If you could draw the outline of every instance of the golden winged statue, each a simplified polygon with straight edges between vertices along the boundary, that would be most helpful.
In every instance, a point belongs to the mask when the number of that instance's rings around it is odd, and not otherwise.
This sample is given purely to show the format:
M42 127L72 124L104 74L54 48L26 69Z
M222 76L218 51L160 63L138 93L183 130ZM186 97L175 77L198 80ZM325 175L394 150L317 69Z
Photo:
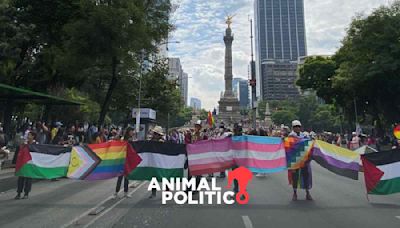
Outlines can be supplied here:
M230 29L230 26L233 22L233 17L237 16L236 15L236 14L232 15L227 15L226 23Z

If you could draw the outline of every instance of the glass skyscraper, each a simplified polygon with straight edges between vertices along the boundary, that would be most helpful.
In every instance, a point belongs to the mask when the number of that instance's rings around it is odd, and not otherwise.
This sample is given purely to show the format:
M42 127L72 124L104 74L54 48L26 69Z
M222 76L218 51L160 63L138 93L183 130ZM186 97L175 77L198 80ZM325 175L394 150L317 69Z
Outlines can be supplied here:
M256 67L258 86L258 92L262 99L273 100L279 100L298 97L299 91L295 85L298 58L307 55L304 14L304 0L255 0L255 15L256 63Z

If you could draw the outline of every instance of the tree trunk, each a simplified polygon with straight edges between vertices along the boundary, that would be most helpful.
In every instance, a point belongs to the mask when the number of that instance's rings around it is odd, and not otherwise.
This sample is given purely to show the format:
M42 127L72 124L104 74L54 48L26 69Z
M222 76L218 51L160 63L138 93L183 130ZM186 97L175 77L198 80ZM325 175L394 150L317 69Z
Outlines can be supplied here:
M10 98L6 100L5 106L3 119L4 127L3 129L5 134L10 138L12 138L11 131L11 122L12 114L14 106L14 102Z
M106 114L107 114L109 106L110 101L112 96L113 90L114 90L116 86L118 81L116 73L117 64L117 58L114 56L112 59L112 76L110 84L105 98L103 104L101 108L100 116L98 121L98 125L99 127L103 126Z
M51 125L49 122L50 118L50 116L52 105L50 104L46 104L45 107L43 116L42 121L45 122L48 127L52 126Z

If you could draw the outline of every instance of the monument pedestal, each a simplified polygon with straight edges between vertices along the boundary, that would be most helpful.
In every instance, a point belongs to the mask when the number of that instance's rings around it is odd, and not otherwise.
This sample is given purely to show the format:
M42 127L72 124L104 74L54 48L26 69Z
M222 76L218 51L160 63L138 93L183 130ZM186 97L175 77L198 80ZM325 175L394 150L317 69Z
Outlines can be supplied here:
M241 122L240 106L239 102L237 98L232 96L233 97L222 97L220 101L219 102L219 110L218 119L226 124L232 124Z

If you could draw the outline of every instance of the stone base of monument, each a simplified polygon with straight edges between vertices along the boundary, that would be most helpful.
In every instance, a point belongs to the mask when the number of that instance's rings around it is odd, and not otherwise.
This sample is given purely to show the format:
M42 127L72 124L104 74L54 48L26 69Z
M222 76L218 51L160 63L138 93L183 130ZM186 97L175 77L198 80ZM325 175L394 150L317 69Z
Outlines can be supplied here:
M223 97L219 102L219 111L218 118L219 122L223 122L228 125L233 125L234 123L238 123L241 121L242 117L240 113L240 105L238 99L235 97Z

